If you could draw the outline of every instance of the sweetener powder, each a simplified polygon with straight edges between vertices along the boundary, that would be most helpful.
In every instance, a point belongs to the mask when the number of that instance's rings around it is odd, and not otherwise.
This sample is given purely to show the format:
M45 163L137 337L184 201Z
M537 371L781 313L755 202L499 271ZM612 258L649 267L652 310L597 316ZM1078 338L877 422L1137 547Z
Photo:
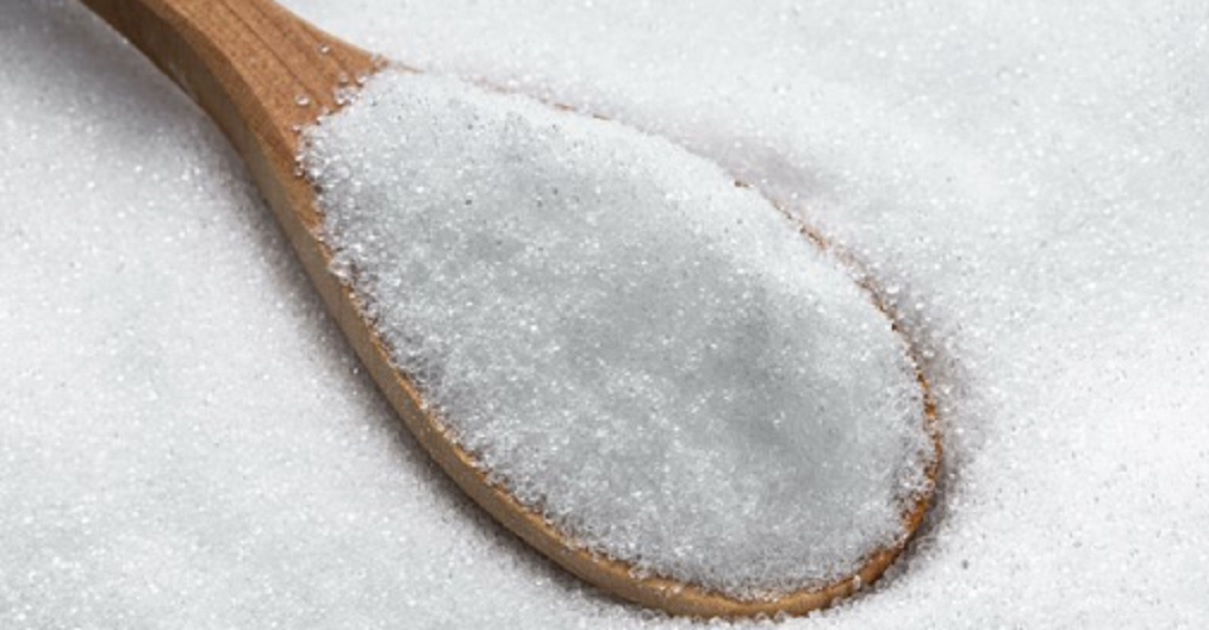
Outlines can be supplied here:
M828 584L852 574L871 553L902 539L904 511L928 483L924 470L932 447L923 412L921 387L904 341L853 278L763 197L738 185L718 167L664 140L609 122L560 111L524 97L491 93L455 80L390 72L374 79L354 104L309 130L304 164L317 185L336 268L353 286L400 369L415 381L452 436L523 503L545 515L573 540L649 571L747 598Z

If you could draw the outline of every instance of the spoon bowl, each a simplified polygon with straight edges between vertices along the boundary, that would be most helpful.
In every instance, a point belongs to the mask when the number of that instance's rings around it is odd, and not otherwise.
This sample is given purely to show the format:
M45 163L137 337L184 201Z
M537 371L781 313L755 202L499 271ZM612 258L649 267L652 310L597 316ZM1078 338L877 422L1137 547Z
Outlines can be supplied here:
M590 552L561 533L545 517L517 501L505 487L491 481L472 455L451 439L438 416L425 410L419 390L410 378L395 368L389 349L360 308L351 288L331 270L333 253L320 237L323 219L314 185L302 173L297 159L304 147L301 130L343 107L345 95L387 65L380 58L318 30L269 0L83 0L85 4L124 35L210 115L237 149L324 302L367 370L419 443L463 490L498 521L534 548L579 577L619 597L674 614L735 617L777 613L800 614L823 607L876 580L897 557L926 514L931 494L919 495L901 517L903 537L868 557L858 572L826 586L801 590L768 600L744 600L665 577L640 574L631 564ZM933 429L937 416L927 381L919 374L928 426ZM940 444L938 434L932 430L937 455L928 465L927 478L936 481Z

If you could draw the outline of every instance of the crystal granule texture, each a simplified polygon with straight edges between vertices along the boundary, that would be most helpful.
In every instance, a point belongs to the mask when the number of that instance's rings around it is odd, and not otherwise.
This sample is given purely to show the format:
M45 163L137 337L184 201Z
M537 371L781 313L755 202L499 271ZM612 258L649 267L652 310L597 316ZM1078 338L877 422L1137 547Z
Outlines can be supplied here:
M664 140L612 123L556 110L527 98L493 93L453 80L389 72L373 80L356 103L308 131L307 169L320 188L326 238L335 252L334 266L353 286L400 369L418 384L429 407L496 480L578 542L651 571L746 598L825 584L849 576L873 552L902 538L904 509L928 482L924 473L930 445L915 368L888 317L835 261L823 254L762 196L738 186L720 168Z
M834 609L775 625L792 629L1209 628L1209 263L1209 4L1201 0L1103 0L1094 3L871 0L859 3L743 2L736 0L579 2L448 0L287 0L282 3L348 41L434 73L463 76L563 102L666 137L726 167L868 263L910 319L945 422L945 474L930 521L890 576ZM543 560L472 507L406 434L348 349L224 137L176 87L75 0L2 0L0 9L0 399L0 628L352 628L697 629L700 622L657 616L606 597Z

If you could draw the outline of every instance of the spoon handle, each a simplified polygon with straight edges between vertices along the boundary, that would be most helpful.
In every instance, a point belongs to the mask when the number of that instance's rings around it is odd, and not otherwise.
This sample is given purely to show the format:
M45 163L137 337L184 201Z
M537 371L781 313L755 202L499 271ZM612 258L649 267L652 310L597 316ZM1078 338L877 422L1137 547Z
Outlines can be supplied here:
M266 160L293 162L298 150L298 127L313 123L321 112L338 110L335 91L373 72L377 64L371 55L320 31L270 0L83 0L84 4L134 44L217 123L245 159L259 183Z

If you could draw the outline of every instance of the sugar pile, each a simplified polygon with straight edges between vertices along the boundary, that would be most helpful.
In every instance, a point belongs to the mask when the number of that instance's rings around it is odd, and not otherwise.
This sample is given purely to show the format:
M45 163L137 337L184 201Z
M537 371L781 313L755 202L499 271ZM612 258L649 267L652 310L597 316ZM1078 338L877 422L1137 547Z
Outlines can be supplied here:
M412 377L457 440L524 504L542 513L573 540L644 570L746 598L826 585L850 577L874 551L896 544L904 535L902 516L926 488L930 446L919 383L905 343L865 291L764 198L737 185L718 168L665 141L604 121L564 112L523 97L494 94L455 80L388 72L373 78L354 104L308 131L304 164L320 188L326 240L402 371Z
M875 266L932 357L926 365L946 408L949 475L934 519L898 574L833 611L780 624L784 628L1207 627L1209 584L1209 328L1209 212L1209 79L1205 75L1209 9L1203 2L1114 0L1090 4L948 0L923 5L886 0L841 6L785 2L609 3L443 0L331 2L292 0L287 4L352 41L434 71L476 77L559 100L674 139L780 199ZM539 559L469 507L406 437L356 367L223 141L166 81L72 2L0 1L0 195L0 521L0 627L622 628L691 627L604 599Z

